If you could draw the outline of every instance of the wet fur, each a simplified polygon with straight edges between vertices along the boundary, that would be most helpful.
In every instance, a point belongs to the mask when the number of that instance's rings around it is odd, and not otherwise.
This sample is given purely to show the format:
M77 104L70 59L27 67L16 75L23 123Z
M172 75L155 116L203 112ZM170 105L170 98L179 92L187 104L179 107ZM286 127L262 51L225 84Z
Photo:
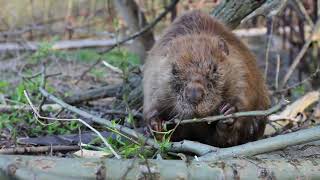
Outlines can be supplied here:
M166 120L176 117L183 118L204 117L218 114L217 109L222 102L227 102L237 107L237 111L246 111L267 109L270 103L264 81L257 67L255 58L244 44L229 30L217 21L208 15L199 11L193 11L179 17L165 32L162 37L155 45L149 53L144 69L143 89L144 91L144 116L146 121L155 118ZM265 118L251 118L238 118L235 123L229 126L223 123L201 124L192 124L181 126L175 132L172 140L176 141L186 139L198 141L220 147L225 147L244 143L255 140L263 135L265 124ZM184 100L182 88L195 78L198 78L202 89L203 87L206 95L203 101L196 106L194 106ZM221 41L226 43L227 53L220 47Z

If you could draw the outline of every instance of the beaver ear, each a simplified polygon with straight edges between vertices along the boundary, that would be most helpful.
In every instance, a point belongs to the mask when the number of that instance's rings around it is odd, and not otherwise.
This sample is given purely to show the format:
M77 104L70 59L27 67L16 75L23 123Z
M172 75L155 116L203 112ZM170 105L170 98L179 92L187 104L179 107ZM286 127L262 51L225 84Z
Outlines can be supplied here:
M227 57L229 54L229 49L227 43L224 39L220 38L219 37L218 44L218 49L221 50Z

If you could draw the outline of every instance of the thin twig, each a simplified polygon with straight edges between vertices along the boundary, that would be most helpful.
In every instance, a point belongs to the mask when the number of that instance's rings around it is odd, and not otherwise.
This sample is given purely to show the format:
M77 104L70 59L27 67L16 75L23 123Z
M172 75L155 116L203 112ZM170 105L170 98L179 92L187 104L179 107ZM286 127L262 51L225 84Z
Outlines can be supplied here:
M289 90L297 87L311 80L315 77L317 76L320 71L320 66L318 66L315 72L314 72L308 77L303 80L292 85L286 88L280 89L282 90L278 90L272 93L273 94L282 93Z
M90 65L88 69L87 69L83 72L82 73L79 78L75 83L77 85L83 78L87 73L91 71L94 67L100 63L101 63L101 57L100 57L91 65ZM108 50L110 51L113 49ZM104 52L106 53L109 51Z
M267 82L268 73L269 63L269 58L270 48L272 41L273 30L274 22L274 17L269 17L269 19L267 20L272 21L268 23L271 23L270 27L270 31L268 33L268 40L266 52L265 59L265 66L264 77Z
M167 15L176 5L179 1L180 0L173 0L171 4L166 7L165 6L165 10L149 24L144 27L139 31L119 41L113 45L112 45L106 49L99 51L99 54L104 54L111 51L113 49L125 43L130 40L134 39L149 31L151 29ZM90 65L88 69L83 72L80 76L79 80L75 83L77 84L80 80L82 80L85 75L86 74L90 71L103 60L100 58L99 58L91 65Z
M37 110L32 103L26 90L24 90L24 94L27 100L35 115L36 119L43 119L57 121L78 121L85 125L87 127L98 135L98 136L103 142L110 150L115 156L117 159L121 159L120 155L117 154L112 147L105 139L100 133L100 132L95 129L86 122L81 119L60 119L47 117L41 116Z
M44 62L42 64L42 68L41 72L42 76L41 84L40 86L45 89L46 87L47 80L46 73L46 66ZM43 96L41 96L41 101L38 106L39 114L42 114L42 107L44 104L46 100L47 99Z
M114 66L113 66L107 62L106 61L102 61L102 62L106 67L114 72L121 74L123 74L123 71L120 69Z
M170 124L174 123L175 124L179 122L180 124L197 123L204 122L211 123L215 121L227 119L232 118L244 117L255 116L267 116L276 112L285 106L290 102L286 100L281 100L278 104L274 106L267 110L256 111L240 112L228 115L224 115L212 116L199 119L190 119L179 121L181 120L175 119L173 121L169 121L165 124Z
M302 3L302 1L300 0L295 0L296 3L301 12L304 16L304 17L307 21L309 24L309 25L314 26L314 24L310 16Z
M279 79L280 65L280 56L278 53L277 57L276 61L277 59L276 66L277 64L276 69L275 84L275 89L278 90L279 83Z
M21 70L19 72L19 76L20 76L25 79L32 79L37 77L43 74L43 73L42 69L41 71L31 75L26 75L22 73L23 70L26 65L26 63ZM57 76L61 75L62 73L60 72L58 73L46 74L45 77L46 78Z

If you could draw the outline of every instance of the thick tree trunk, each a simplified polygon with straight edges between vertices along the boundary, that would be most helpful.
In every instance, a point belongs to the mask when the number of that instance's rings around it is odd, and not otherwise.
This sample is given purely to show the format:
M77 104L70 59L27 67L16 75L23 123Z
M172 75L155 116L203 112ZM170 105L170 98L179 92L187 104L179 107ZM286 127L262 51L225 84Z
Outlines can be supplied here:
M232 29L236 28L240 23L242 19L243 19L266 2L266 0L243 0L239 1L235 0L225 0L219 4L218 7L214 8L212 12L211 11L211 15L217 18L222 22L223 22Z
M126 22L131 32L132 33L133 33L137 32L148 24L148 23L144 14L140 9L136 2L133 0L113 0L114 5L117 10L117 12ZM154 36L151 30L143 34L135 40L132 46L132 50L138 54L142 60L144 59L146 55L146 51L147 51L153 46L155 39L154 41Z

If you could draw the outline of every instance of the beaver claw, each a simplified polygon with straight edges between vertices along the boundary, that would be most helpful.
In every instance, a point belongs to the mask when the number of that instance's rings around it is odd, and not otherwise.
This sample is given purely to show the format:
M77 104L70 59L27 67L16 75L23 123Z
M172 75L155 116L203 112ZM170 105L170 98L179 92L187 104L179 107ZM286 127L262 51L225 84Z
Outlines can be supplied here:
M227 103L223 103L220 107L219 110L219 112L225 116L228 115L235 113L237 109L236 107L231 105L232 104ZM234 123L235 119L233 118L228 118L230 119L223 120L222 123L229 124L227 125L232 125Z
M152 130L159 132L163 131L162 130L163 121L161 119L157 118L153 119L151 119L149 123L150 126Z
M226 115L232 114L236 112L236 108L230 104L228 103L224 103L220 106L219 110L221 114Z
M163 122L158 116L158 111L154 110L147 113L147 117L146 118L148 122L148 124L151 130L156 131L160 131L158 132L162 131L162 128Z

